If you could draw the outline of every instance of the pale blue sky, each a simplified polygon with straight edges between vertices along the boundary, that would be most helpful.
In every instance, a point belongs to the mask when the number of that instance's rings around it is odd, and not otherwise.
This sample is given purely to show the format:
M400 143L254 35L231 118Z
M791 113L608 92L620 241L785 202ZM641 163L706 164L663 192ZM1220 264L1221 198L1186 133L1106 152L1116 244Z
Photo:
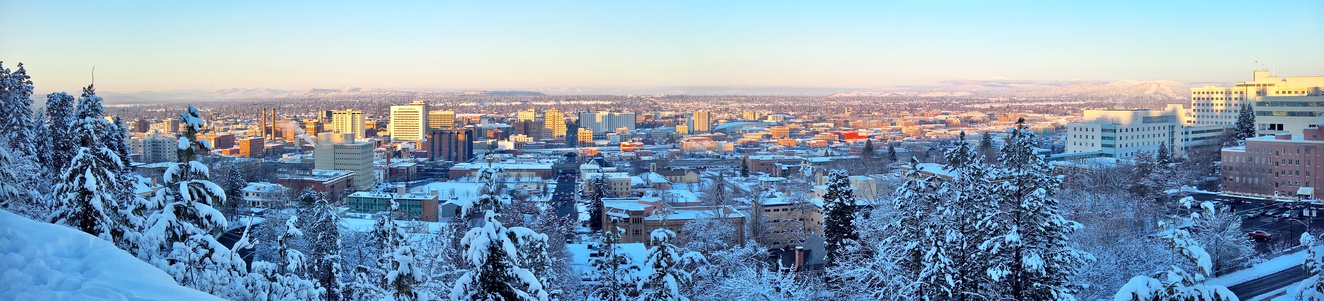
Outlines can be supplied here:
M741 86L874 87L935 84L947 80L1002 78L1033 80L1072 80L1163 79L1199 82L1246 81L1256 59L1283 75L1324 75L1324 1L1037 1L777 2L647 1L521 2L489 1L435 2L367 1L0 1L0 59L9 67L24 61L42 91L70 90L86 84L91 67L97 66L97 87L114 91L245 88L302 89L316 87L483 89L525 89L571 87Z

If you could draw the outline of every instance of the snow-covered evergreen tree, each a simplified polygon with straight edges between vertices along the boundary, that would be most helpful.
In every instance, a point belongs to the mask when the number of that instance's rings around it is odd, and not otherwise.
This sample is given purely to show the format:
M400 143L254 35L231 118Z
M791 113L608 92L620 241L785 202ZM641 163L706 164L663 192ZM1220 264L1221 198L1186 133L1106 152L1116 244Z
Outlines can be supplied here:
M5 167L0 169L0 208L30 217L38 217L42 220L46 219L46 210L49 206L45 201L41 193L35 188L37 184L30 175L39 169L31 161L16 157L6 146L0 143L0 165ZM0 136L0 140L5 139Z
M50 140L47 151L41 152L41 161L52 170L57 172L64 169L69 163L77 152L78 148L70 129L75 119L74 114L76 102L74 96L64 92L48 93L45 110L47 117L47 134Z
M156 192L151 202L161 204L161 209L148 218L145 237L156 242L157 250L163 255L153 258L153 263L173 276L180 284L219 296L231 298L239 293L245 264L234 252L222 245L214 238L226 228L227 219L212 206L226 199L223 188L208 180L209 170L205 165L193 160L197 153L207 151L196 139L196 135L203 124L199 111L191 106L181 116L181 120L186 126L185 134L179 137L178 152L179 163L170 166L163 175L164 188Z
M856 203L854 193L845 170L833 170L829 175L828 187L823 197L823 217L827 266L836 265L836 259L840 257L848 246L858 239L858 234L854 222L856 214Z
M399 245L395 246L383 259L385 273L383 283L387 292L391 293L395 300L419 300L419 295L415 290L415 286L424 281L425 277L421 268L422 263L416 258L412 244L403 240Z
M896 150L893 144L892 143L888 143L887 150L887 157L890 163L891 162L896 162L898 158L897 155Z
M981 133L981 140L979 146L979 151L984 161L989 164L996 164L998 161L998 155L999 151L994 144L993 138L993 134L989 132Z
M1255 120L1255 113L1251 104L1243 104L1240 109L1238 117L1233 128L1234 132L1234 136L1236 140L1243 141L1248 138L1256 137Z
M343 285L339 279L342 272L340 255L342 246L339 227L340 219L336 208L332 206L323 198L319 198L312 209L312 217L308 233L310 240L308 259L309 263L309 279L317 282L327 291L326 300L331 301L341 300Z
M95 236L111 241L117 241L122 235L123 228L118 219L118 211L120 207L115 190L119 187L116 171L121 168L119 158L107 148L97 148L81 147L79 152L61 178L62 182L57 184L55 197L57 204L53 218L55 222L68 225Z
M1191 233L1186 228L1178 226L1182 219L1173 219L1172 221L1159 223L1161 230L1159 236L1174 252L1187 260L1195 268L1194 273L1176 265L1167 270L1156 273L1152 276L1135 276L1116 293L1114 300L1123 301L1127 300L1136 301L1181 300L1204 301L1236 301L1240 299L1224 286L1206 284L1205 282L1213 273L1212 261L1208 253L1191 237ZM1190 211L1190 219L1202 219L1201 211L1213 213L1215 206L1209 202L1202 202L1197 209L1192 209L1196 201L1189 196L1181 200L1183 207Z
M927 224L938 231L925 233L939 236L920 239L933 244L925 252L919 282L934 289L924 296L937 299L968 300L984 294L987 286L993 282L986 272L990 265L987 257L978 246L994 236L993 230L999 227L992 218L998 211L996 200L988 193L993 189L989 179L989 170L983 163L975 148L965 141L965 135L963 131L958 137L956 146L944 155L948 165L944 167L953 177L937 192L942 201L936 209L938 220Z
M37 150L32 124L32 102L33 84L22 63L17 64L17 69L12 72L0 63L0 135L4 135L8 147L14 156L27 157L37 156Z
M1305 231L1300 238L1300 245L1305 248L1306 252L1303 267L1309 277L1298 285L1294 291L1288 292L1293 300L1304 301L1319 301L1324 300L1324 259L1317 250L1317 239L1311 234Z
M471 300L548 300L549 296L533 272L520 266L520 262L523 257L518 253L520 236L516 234L525 231L516 226L514 231L503 226L497 219L497 214L489 209L485 214L484 223L469 230L461 241L465 262L472 268L457 280L449 296L452 301Z
M636 285L640 280L635 274L641 269L628 254L623 253L617 244L620 239L619 232L624 230L603 231L600 249L600 257L592 260L591 264L594 268L595 275L599 284L589 296L595 299L605 301L623 301L638 293L635 291Z
M675 233L662 227L653 231L650 235L649 248L645 266L649 267L651 271L638 284L638 289L643 290L646 286L652 289L643 294L640 301L663 301L690 300L681 293L692 281L692 274L682 267L704 261L704 256L695 252L685 252L680 248L674 245Z
M303 236L303 232L297 226L299 216L295 215L286 220L284 230L277 238L278 253L280 261L277 266L277 272L281 274L302 274L306 272L307 260L307 256L293 246L296 240Z
M868 159L873 159L876 155L876 151L872 142L872 139L866 139L866 141L862 148L860 157Z
M422 264L416 255L412 244L406 237L398 225L386 214L378 215L377 221L374 225L373 232L382 253L378 260L378 269L374 272L379 275L381 289L388 296L397 300L416 300L420 298L419 292L414 287L423 282L426 278L422 268Z
M122 192L124 183L119 178L123 168L121 157L106 145L104 132L109 130L111 125L98 114L100 106L100 97L96 96L92 86L87 86L80 101L80 108L70 129L75 138L78 151L66 169L62 171L55 193L56 211L51 218L56 222L72 226L90 234L112 241L119 241L125 229L118 217L121 204L119 199L125 196Z
M1058 206L1059 200L1053 196L1060 186L1061 178L1051 175L1051 167L1034 152L1035 135L1026 128L1023 122L1018 122L1002 151L1003 169L995 175L1002 180L993 189L1003 210L989 226L996 227L997 236L983 242L980 249L989 253L992 265L987 274L1000 284L992 293L1007 299L1024 300L1073 300L1077 286L1072 280L1081 267L1093 257L1070 246L1070 235L1079 229L1081 225L1062 216Z
M928 262L944 263L945 254L942 247L945 243L941 228L939 205L943 202L939 192L945 185L941 178L930 173L925 173L913 160L905 176L907 181L897 189L890 208L876 210L866 222L882 223L877 244L865 243L864 247L876 247L876 251L851 254L862 258L853 258L838 268L828 270L854 285L865 297L883 299L895 296L935 296L938 288L934 286L918 285ZM870 234L870 228L866 226L862 234Z
M586 196L588 203L586 206L588 210L589 226L592 231L603 231L603 213L605 209L602 199L606 196L608 188L603 177L597 176L590 180L585 184Z
M225 191L227 195L235 196L239 196L243 195L243 189L247 184L239 170L238 166L232 163L226 168L226 178L224 182ZM226 202L222 206L228 214L237 214L240 207L242 207L243 198L239 197L235 197L233 198L228 198Z
M380 285L380 277L375 275L377 273L366 266L361 265L356 267L353 273L353 280L346 283L344 292L342 296L344 300L382 300L387 298L387 294L382 289Z
M487 211L492 211L499 214L504 212L511 203L511 197L500 193L502 183L500 180L502 171L498 169L490 167L479 169L477 182L480 186L478 198L463 205L462 210L466 220L480 222L486 220L481 217Z

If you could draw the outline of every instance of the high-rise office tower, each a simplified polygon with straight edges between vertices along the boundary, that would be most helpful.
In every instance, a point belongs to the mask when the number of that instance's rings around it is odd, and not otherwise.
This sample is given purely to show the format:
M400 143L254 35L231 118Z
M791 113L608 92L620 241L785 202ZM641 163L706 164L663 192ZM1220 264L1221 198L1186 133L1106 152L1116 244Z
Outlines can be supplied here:
M1268 70L1254 70L1252 81L1238 83L1233 87L1205 86L1191 89L1191 109L1187 114L1186 125L1221 125L1230 126L1236 123L1242 105L1251 105L1256 115L1256 131L1260 135L1285 132L1295 135L1303 135L1302 130L1310 126L1319 124L1320 116L1324 114L1324 93L1320 93L1324 86L1324 76L1276 77L1270 74Z
M424 139L426 130L428 126L426 104L421 101L414 101L407 105L401 106L391 106L391 119L388 127L392 140L399 141L416 141Z
M547 110L544 117L544 126L549 133L546 138L554 138L566 136L566 127L565 116L556 109L552 108Z
M694 113L691 121L692 125L690 128L691 131L698 132L711 132L711 112L703 110L701 110Z
M429 128L437 129L442 128L450 128L455 127L456 115L454 111L450 110L435 110L429 112L428 120Z
M428 131L427 140L423 143L422 148L428 152L428 155L431 160L436 160L456 162L466 162L474 158L473 150L474 128L470 127L463 128L454 128L432 129Z
M356 142L354 135L347 133L322 133L317 136L314 152L314 168L324 170L348 170L354 172L353 184L356 189L362 190L372 188L375 184L375 178L373 170L373 144L369 142Z
M366 140L364 113L357 110L347 109L345 110L332 110L331 127L330 131L337 133L346 133L353 134L355 140Z

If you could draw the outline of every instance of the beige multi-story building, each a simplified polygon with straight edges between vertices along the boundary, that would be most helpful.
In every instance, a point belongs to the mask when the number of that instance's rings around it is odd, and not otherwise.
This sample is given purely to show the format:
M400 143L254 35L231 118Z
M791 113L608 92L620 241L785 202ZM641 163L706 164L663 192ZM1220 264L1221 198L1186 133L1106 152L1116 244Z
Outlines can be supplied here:
M1217 124L1183 126L1182 115L1185 111L1178 105L1171 105L1163 110L1085 110L1083 118L1079 121L1067 124L1066 152L1059 157L1079 156L1102 157L1125 159L1133 158L1137 153L1143 151L1156 154L1160 147L1166 147L1173 156L1184 156L1189 148L1202 145L1211 145L1217 142L1226 126Z
M711 112L703 110L701 110L694 113L691 120L691 124L690 130L701 133L706 132L710 132L712 128L711 126L712 122L711 116Z
M352 134L355 140L366 140L364 112L356 110L347 109L345 110L336 110L331 112L331 132Z
M804 243L805 239L814 234L823 235L823 221L822 210L811 202L805 201L796 201L780 195L766 196L759 202L754 202L750 209L761 213L765 222L761 237L754 237L759 243L772 249L799 246Z
M777 139L789 138L790 129L785 126L774 126L769 128L769 131L772 138Z
M544 118L544 126L549 133L548 137L552 138L563 137L567 135L567 129L565 115L554 108L546 110Z
M529 109L525 110L522 110L517 113L517 121L535 121L537 118L537 112L533 109Z
M340 133L322 133L317 136L314 153L314 168L320 170L342 170L354 172L352 181L354 187L360 190L369 189L375 185L375 178L373 170L373 144L369 142L356 142L352 134Z
M1275 77L1267 70L1255 70L1251 81L1238 83L1232 87L1205 86L1191 89L1191 111L1187 113L1188 118L1186 125L1217 125L1230 126L1236 123L1242 105L1252 105L1255 111L1257 134L1263 135L1281 133L1302 134L1302 130L1318 123L1320 115L1324 112L1324 96L1321 96L1321 89L1324 85L1324 76Z
M429 127L434 129L449 128L455 127L456 115L453 110L435 110L433 111L429 111L428 122Z
M589 144L593 143L593 139L594 131L590 129L581 127L577 132L578 142L582 143Z
M178 139L173 137L160 136L156 133L152 133L146 136L133 138L129 140L129 145L135 153L140 155L140 161L144 163L177 162Z
M388 129L393 141L418 141L424 139L427 127L429 124L427 119L428 113L425 102L420 101L414 101L407 105L399 106L391 106L391 118Z

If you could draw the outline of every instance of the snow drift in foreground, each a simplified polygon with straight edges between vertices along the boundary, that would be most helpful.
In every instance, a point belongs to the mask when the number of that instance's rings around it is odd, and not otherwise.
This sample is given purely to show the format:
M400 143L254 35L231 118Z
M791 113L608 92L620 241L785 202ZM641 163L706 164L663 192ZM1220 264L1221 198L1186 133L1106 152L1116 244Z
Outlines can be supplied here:
M68 227L34 221L0 209L0 299L19 300L222 300L215 297L177 284L168 274L124 251L109 242Z

